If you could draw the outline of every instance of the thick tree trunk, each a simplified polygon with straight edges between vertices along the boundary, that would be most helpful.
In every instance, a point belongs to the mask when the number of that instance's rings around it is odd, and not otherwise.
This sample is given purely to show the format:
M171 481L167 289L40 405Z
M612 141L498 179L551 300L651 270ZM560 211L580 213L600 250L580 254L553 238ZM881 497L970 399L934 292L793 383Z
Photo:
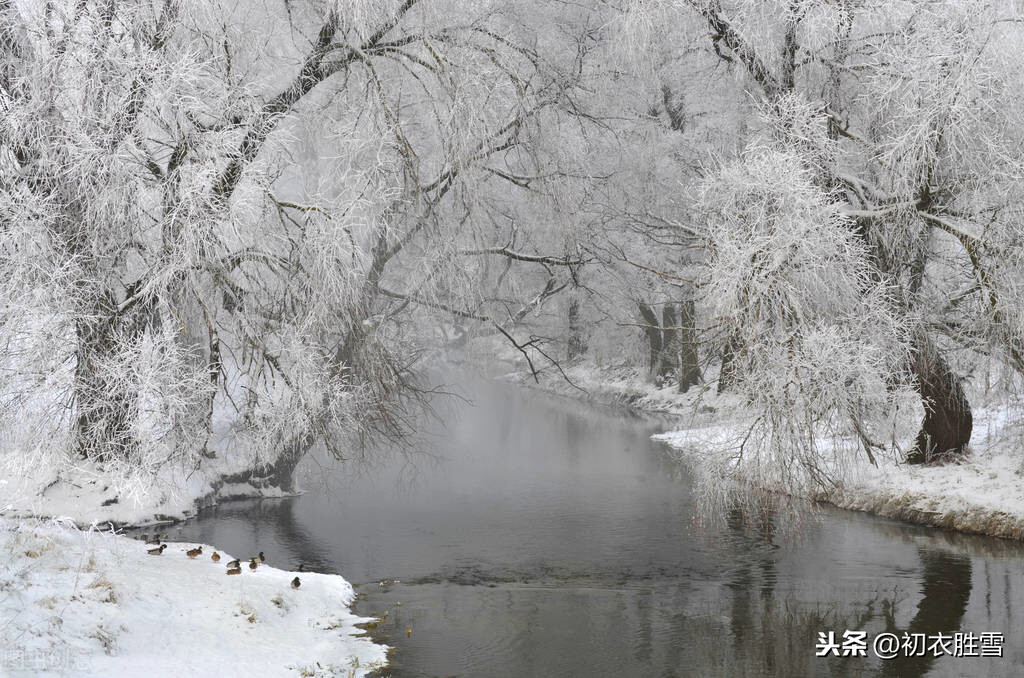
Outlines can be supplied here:
M663 337L658 317L650 306L643 302L637 301L638 307L644 326L644 331L649 343L649 373L653 377L658 366L663 345L662 342Z
M969 403L960 382L934 343L922 330L915 335L912 346L911 367L915 377L915 385L922 398L925 414L914 447L907 456L906 461L913 464L926 463L945 456L965 453L972 433L973 421Z
M298 464L312 447L316 440L313 435L307 434L288 442L283 442L280 456L272 463L248 469L219 478L222 484L247 484L258 489L273 489L285 492L296 492L295 470Z
M679 360L680 366L679 372L678 391L683 394L688 391L690 387L700 383L702 376L699 364L695 303L692 299L681 302L679 315L680 329L680 336L679 340L680 354Z

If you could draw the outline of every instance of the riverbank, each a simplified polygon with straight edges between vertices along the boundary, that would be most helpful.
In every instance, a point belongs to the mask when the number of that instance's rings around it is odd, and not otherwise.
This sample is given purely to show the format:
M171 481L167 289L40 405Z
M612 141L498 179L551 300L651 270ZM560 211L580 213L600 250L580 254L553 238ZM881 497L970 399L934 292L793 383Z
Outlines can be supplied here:
M1024 539L1024 479L1021 468L1021 438L1013 423L1018 416L1008 417L1007 409L1019 416L1020 407L979 409L975 414L975 431L968 458L940 465L907 465L876 455L877 467L860 460L846 471L847 479L836 488L806 498L845 509L865 512L918 524L962 532L1003 538ZM653 437L668 444L677 456L689 463L699 464L711 456L725 457L733 453L744 435L733 427L715 425L670 431Z
M104 530L79 530L68 520L0 519L0 592L0 635L5 653L0 658L0 676L68 675L113 678L120 676L190 676L194 678L252 675L264 676L345 677L363 676L386 661L385 648L365 638L355 624L367 621L350 613L354 590L341 576L300 573L273 568L274 554L253 572L243 564L242 575L226 576L225 563L235 557L222 552L220 563L211 561L213 548L204 545L202 555L192 560L184 552L197 544L169 543L161 556L148 555L145 543ZM300 588L290 586L295 575L300 577Z
M1024 539L1024 400L986 398L985 393L973 393L974 427L969 456L962 461L932 466L911 466L881 456L876 467L859 458L848 472L848 481L832 491L806 498L843 508L940 528L1004 538ZM698 386L681 395L673 386L659 387L649 382L639 369L623 365L598 366L583 362L564 368L570 383L549 369L538 384L521 369L525 366L509 353L503 355L518 370L504 375L506 379L551 393L626 408L636 413L668 417L665 432L654 437L668 444L677 456L689 464L701 464L710 454L728 456L744 437L731 413L733 406L729 397L718 396L710 388ZM910 448L920 414L912 411L904 427L909 439L900 441L902 449Z
M292 495L252 470L261 464L251 450L232 442L229 430L222 430L213 440L212 451L197 460L172 459L150 468L138 468L125 463L101 463L40 445L34 449L8 448L0 457L0 516L31 518L70 517L80 528L96 524L123 527L182 521L193 517L197 511L223 501L248 498L279 498Z

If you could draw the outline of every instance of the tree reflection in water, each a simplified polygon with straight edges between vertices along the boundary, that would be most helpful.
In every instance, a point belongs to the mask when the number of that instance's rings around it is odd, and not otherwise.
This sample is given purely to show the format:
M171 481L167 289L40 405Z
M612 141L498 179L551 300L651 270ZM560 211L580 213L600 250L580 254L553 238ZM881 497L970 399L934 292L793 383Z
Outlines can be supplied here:
M959 630L968 604L972 588L972 569L970 558L945 551L918 549L923 566L922 597L917 607L917 613L906 629L897 629L890 616L886 630L901 636L903 632L924 634L930 636L940 633L948 635ZM900 656L884 663L878 675L887 678L912 678L924 675L933 666L935 659L930 653L919 657Z
M772 676L844 678L848 677L917 678L927 675L938 659L930 654L882 661L875 656L869 643L878 633L887 632L897 634L951 635L960 630L972 591L972 567L970 557L942 549L918 549L921 566L921 596L912 620L903 627L897 623L899 607L906 601L897 591L855 604L838 600L827 606L802 602L792 593L776 594L776 553L766 548L758 557L738 559L726 582L729 593L727 626L723 628L721 615L687 619L688 652L684 665L703 667L701 675L748 677ZM846 629L868 631L868 657L815 657L818 632L835 631L838 640ZM771 520L762 520L751 526L736 512L727 521L730 533L761 539L770 546L772 541ZM687 675L677 670L663 675Z

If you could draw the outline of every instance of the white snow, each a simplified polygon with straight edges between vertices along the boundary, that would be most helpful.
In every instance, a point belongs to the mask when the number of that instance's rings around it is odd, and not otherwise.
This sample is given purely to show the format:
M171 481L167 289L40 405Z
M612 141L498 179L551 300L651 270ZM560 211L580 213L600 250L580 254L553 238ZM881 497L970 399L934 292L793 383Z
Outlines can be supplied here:
M1020 402L977 408L974 413L974 427L969 456L960 462L930 466L882 464L876 469L868 466L857 482L836 492L828 500L844 508L866 510L943 527L1004 537L1024 538L1024 454L1024 437L1017 422L1024 421L1024 408Z
M80 459L44 457L32 465L15 459L20 453L11 451L6 457L0 453L0 508L5 508L8 516L37 517L72 516L79 525L110 522L120 525L136 525L189 518L201 506L215 504L221 497L279 497L285 495L276 487L261 488L241 483L224 484L221 478L252 467L253 459L241 453L225 454L205 460L200 469L169 465L154 476L141 475L128 480L94 462Z
M184 474L166 473L147 490L131 497L121 496L93 462L77 461L63 465L57 472L49 465L39 465L20 475L10 475L0 482L0 506L6 507L8 515L29 516L73 516L80 525L109 522L121 524L142 524L152 522L156 514L176 520L189 516L194 509L197 499L212 490L201 472L188 477Z
M106 531L77 529L70 520L46 521L4 518L0 520L0 644L0 677L55 675L114 678L121 676L187 676L191 678L237 676L361 676L386 661L385 648L361 636L355 624L369 620L356 617L348 607L355 596L352 587L341 576L283 571L265 563L253 572L244 563L241 575L227 576L225 564L235 556L247 557L253 554L223 554L220 563L211 562L213 547L203 544L203 554L192 560L184 552L197 544L170 543L161 556L148 556L145 543ZM301 577L300 589L289 585L295 575Z
M974 414L974 430L969 455L960 461L933 465L907 465L879 455L877 468L858 458L845 481L838 489L811 497L847 509L864 511L923 524L1002 537L1024 538L1024 433L1016 423L1024 420L1024 402L976 407ZM728 455L742 438L742 432L724 421L712 425L676 430L653 436L669 444L691 463L700 463L701 454ZM904 449L910 448L907 440Z

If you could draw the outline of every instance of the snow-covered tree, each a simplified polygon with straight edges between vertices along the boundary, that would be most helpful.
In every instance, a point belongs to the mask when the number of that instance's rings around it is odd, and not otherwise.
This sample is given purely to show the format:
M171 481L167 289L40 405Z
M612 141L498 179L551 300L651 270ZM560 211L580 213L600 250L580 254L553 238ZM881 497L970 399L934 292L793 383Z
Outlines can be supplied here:
M796 316L786 297L771 293L752 306L760 315L714 327L722 353L722 385L779 396L776 366L753 357L773 356L784 363L796 357L793 347L781 352L774 330L799 329L803 334L837 322L832 312L852 313L854 307L840 302L852 283L866 319L878 324L878 337L908 345L905 362L875 362L870 335L852 325L834 336L836 355L848 350L844 373L866 354L865 376L888 363L890 388L903 383L916 387L924 412L921 428L905 459L916 463L966 451L973 421L962 379L968 375L974 355L990 354L1020 372L1020 326L1016 297L1020 278L1019 180L1022 166L1022 120L1018 97L1021 63L1019 18L1002 3L918 2L867 3L802 0L667 0L624 3L624 23L657 40L669 23L688 31L689 39L676 41L679 69L699 72L701 91L724 89L744 92L752 106L731 113L746 120L746 130L737 137L743 148L699 195L708 215L711 264L707 301L721 315L723 299L738 313L748 308L739 267L745 252L723 224L732 223L747 235L744 224L811 223L806 247L820 246L832 272L818 281L838 297L835 306L804 305ZM772 422L780 429L796 424L810 451L818 393L810 382L794 381L809 386L791 420ZM793 240L767 238L755 263L788 261ZM751 205L767 205L754 220L745 212L723 220L720 202L742 195ZM811 193L792 191L813 187L828 215L807 213ZM784 289L795 295L801 288L783 274ZM755 414L773 409L756 396ZM742 186L762 186L761 193L750 195ZM723 297L722 280L737 286ZM713 72L704 70L709 56L717 63ZM765 180L780 183L769 191ZM782 276L784 266L769 269Z
M747 480L756 479L756 486L805 493L829 488L862 450L871 464L886 447L886 426L902 391L894 387L895 376L905 370L909 344L907 320L895 312L888 286L876 278L867 247L855 232L836 193L823 186L813 162L794 148L787 135L752 143L742 156L718 170L703 184L696 204L709 255L702 287L712 327L709 340L727 356L720 379L729 379L729 390L741 396L740 405L752 413L736 455L726 461ZM825 133L825 120L820 120L820 135Z
M217 456L242 481L262 477L274 485L288 485L296 461L318 440L343 457L366 435L402 435L419 390L412 371L421 348L414 310L489 321L511 338L503 316L487 310L474 263L493 258L533 267L544 255L514 249L485 216L498 210L506 187L521 184L532 157L528 146L545 117L564 105L573 87L573 63L544 57L531 29L502 3L427 1L192 4L169 0L31 2L0 1L0 328L0 390L6 450L41 444L67 460L88 459L123 477L151 476L170 464L192 469ZM523 307L533 298L526 294L505 301Z

